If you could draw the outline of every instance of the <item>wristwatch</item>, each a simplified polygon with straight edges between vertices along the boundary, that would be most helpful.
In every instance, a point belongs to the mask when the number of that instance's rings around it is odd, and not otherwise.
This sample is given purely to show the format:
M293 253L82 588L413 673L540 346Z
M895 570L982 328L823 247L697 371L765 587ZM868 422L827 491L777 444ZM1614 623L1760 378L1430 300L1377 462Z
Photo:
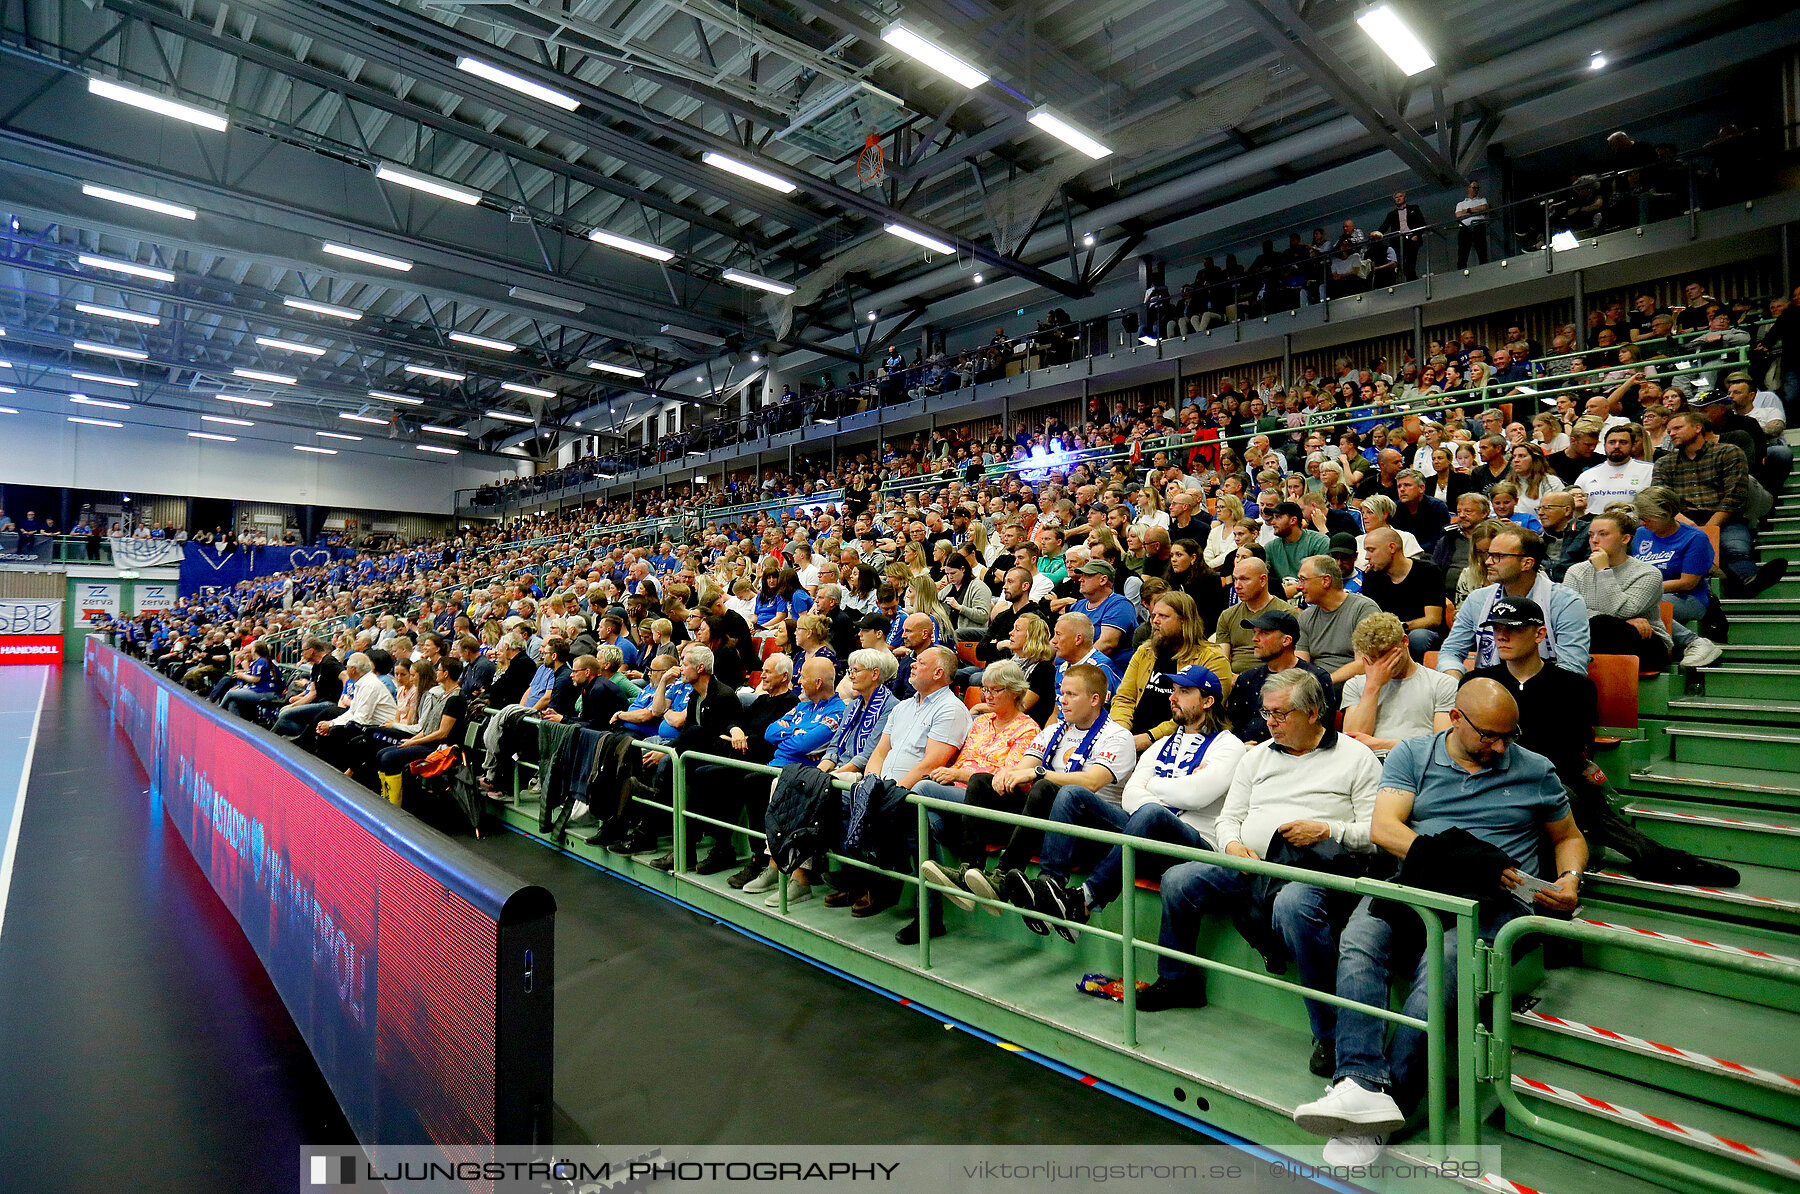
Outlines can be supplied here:
M1047 767L1041 763L1035 767L1035 780L1042 780L1047 773Z

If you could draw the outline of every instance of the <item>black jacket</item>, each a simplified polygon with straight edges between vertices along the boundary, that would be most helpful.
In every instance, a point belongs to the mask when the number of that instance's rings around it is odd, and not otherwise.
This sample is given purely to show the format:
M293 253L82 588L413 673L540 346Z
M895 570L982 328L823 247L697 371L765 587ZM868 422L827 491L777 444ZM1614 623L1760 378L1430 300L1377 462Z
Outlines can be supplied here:
M772 861L781 871L790 872L813 857L821 857L839 842L842 816L842 803L833 787L830 774L810 764L792 763L783 768L772 793L765 820L766 842Z
M505 671L496 676L489 689L489 707L495 709L520 702L528 690L535 675L536 666L522 650Z

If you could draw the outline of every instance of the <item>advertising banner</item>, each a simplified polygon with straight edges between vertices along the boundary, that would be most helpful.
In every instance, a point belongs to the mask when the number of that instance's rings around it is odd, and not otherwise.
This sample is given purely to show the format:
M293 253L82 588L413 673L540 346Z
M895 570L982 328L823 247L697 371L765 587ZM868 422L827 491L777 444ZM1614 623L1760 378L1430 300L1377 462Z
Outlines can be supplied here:
M0 599L0 665L59 663L63 662L62 631L63 599Z
M92 626L104 618L117 618L121 608L120 600L121 586L116 582L77 581L78 608L76 620L81 625Z
M179 542L167 539L145 539L110 537L109 542L115 564L124 568L146 568L180 563L184 558L184 546Z
M178 585L170 583L149 583L139 582L135 588L134 602L136 613L157 612L169 610L174 607Z

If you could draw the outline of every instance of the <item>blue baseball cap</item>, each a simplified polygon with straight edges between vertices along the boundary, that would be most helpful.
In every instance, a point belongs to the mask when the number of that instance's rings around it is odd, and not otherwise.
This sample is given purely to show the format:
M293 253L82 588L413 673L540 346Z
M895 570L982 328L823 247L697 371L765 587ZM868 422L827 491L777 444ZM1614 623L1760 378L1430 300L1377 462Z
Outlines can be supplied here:
M1198 689L1216 698L1220 698L1223 694L1222 684L1218 676L1210 669L1200 664L1191 664L1169 677L1174 686Z

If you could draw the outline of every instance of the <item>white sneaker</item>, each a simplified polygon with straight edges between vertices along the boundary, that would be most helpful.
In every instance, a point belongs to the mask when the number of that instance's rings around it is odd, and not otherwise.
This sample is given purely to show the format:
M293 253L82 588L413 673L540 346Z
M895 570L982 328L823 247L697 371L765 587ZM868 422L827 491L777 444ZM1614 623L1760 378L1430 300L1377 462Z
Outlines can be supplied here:
M1351 1135L1331 1138L1324 1147L1322 1159L1326 1165L1333 1168L1363 1166L1371 1164L1377 1160L1383 1151L1387 1138L1385 1134L1369 1135Z
M800 902L810 899L812 895L811 884L798 882L790 880L787 890L787 902L790 907ZM772 908L779 908L781 903L781 893L778 888L771 891L764 901L764 906Z
M1721 657L1723 648L1718 644L1704 637L1697 637L1689 643L1681 658L1681 665L1685 667L1698 668L1709 666Z
M588 804L583 801L576 801L571 804L571 811L569 822L570 827L597 824L597 820L592 813Z
M1386 1093L1366 1089L1351 1078L1339 1079L1320 1099L1296 1107L1293 1117L1299 1127L1316 1135L1334 1138L1365 1134L1388 1134L1403 1128L1405 1119L1396 1102Z
M762 874L746 883L741 890L746 894L758 894L770 891L776 887L779 872L772 863L767 865Z

